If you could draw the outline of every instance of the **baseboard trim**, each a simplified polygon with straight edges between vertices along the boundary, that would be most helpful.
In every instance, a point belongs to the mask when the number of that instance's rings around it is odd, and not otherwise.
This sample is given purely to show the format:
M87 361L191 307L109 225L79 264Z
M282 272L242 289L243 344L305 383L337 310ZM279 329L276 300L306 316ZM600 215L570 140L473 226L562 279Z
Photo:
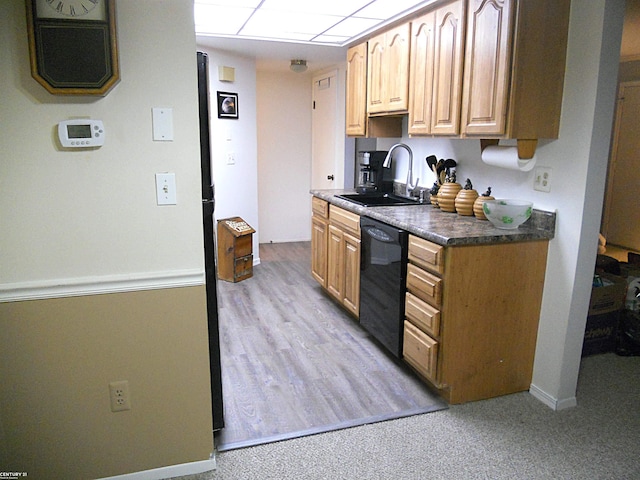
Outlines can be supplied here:
M203 285L205 281L204 272L200 270L184 270L180 271L158 272L143 274L121 275L113 275L53 280L44 282L29 282L0 285L0 303L20 301L115 293Z
M207 460L175 465L149 470L109 477L100 478L96 480L159 480L176 477L189 475L193 475L217 469L215 457L212 453L211 459Z
M577 400L575 396L568 398L562 399L558 399L550 395L535 385L532 384L529 390L530 394L543 403L552 409L558 411L577 406Z

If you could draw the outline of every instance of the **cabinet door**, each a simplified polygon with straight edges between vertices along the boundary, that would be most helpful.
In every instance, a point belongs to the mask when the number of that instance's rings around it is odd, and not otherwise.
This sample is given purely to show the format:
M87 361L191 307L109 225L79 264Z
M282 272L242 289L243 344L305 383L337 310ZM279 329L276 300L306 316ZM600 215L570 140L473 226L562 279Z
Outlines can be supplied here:
M436 10L435 15L433 94L433 99L431 113L431 133L435 135L453 135L459 133L460 112L462 88L464 23L465 15L463 0L456 0Z
M368 113L377 113L385 111L384 92L384 88L383 81L385 77L385 68L383 64L383 55L385 48L384 44L385 40L385 34L381 34L369 40L368 44L367 67L367 109Z
M353 314L358 318L359 312L360 264L360 239L344 232L343 236L344 246L344 272L345 283L343 297L343 305Z
M412 22L411 29L411 58L409 99L409 114L408 133L415 135L425 135L431 133L431 118L433 83L434 51L435 51L434 38L435 12L432 11Z
M385 47L383 64L385 80L383 82L384 99L386 106L386 110L391 112L398 111L407 111L408 107L409 58L410 50L410 24L406 23L387 32L385 38Z
M367 44L366 42L349 49L347 53L347 73L346 96L346 134L354 136L364 136L366 132L367 72Z
M343 302L344 280L344 250L342 246L343 242L343 231L333 225L329 225L328 235L327 254L328 259L326 285L327 291L339 301Z
M511 65L510 33L513 0L470 0L468 6L467 31L462 116L464 133L472 135L486 134L493 135L501 135L505 133L505 123L508 95L508 82Z
M322 286L326 288L327 280L327 252L328 230L328 221L324 218L312 214L312 232L311 243L312 259L311 263L312 275Z

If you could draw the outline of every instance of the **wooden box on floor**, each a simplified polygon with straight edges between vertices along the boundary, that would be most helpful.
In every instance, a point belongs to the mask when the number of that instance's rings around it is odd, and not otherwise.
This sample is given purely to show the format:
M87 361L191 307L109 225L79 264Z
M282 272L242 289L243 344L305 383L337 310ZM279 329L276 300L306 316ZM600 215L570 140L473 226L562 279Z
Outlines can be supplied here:
M219 220L217 228L218 254L218 278L225 281L234 282L238 282L251 277L253 273L252 234L256 231L250 226L240 217L233 217L225 219Z

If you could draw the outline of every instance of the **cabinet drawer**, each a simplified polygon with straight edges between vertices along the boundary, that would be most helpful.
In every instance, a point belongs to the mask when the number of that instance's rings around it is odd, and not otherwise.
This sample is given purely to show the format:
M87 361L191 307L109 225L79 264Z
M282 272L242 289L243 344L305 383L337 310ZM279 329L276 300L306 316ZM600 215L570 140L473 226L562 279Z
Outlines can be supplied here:
M435 307L440 307L442 295L442 287L443 283L441 278L427 272L412 264L408 264L407 269L407 277L406 284L409 291L417 297Z
M330 223L345 230L360 239L360 217L356 214L335 206L331 204L329 211L329 215Z
M314 215L320 216L324 218L328 218L329 214L329 206L328 202L319 198L314 196L312 199L312 211Z
M438 342L436 341L407 321L404 322L403 349L404 360L435 385L437 384L437 372Z
M415 296L407 291L405 301L405 315L410 322L424 332L434 337L438 337L440 333L440 311Z
M409 237L408 260L413 263L434 273L442 274L444 270L444 247L415 236L411 235Z

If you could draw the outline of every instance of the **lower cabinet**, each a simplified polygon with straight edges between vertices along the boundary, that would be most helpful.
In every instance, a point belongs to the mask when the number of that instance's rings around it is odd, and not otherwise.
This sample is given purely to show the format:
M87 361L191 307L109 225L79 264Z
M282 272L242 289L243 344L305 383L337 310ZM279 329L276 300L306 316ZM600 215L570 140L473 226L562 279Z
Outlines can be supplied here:
M355 317L359 318L360 258L360 228L358 215L335 206L331 204L329 212L329 227L327 257L328 264L326 289L345 309Z
M360 235L359 216L353 213L335 206L313 196L312 235L312 274L316 281L350 313L355 317L359 317L360 247ZM327 216L323 215L323 203L327 210Z
M328 224L328 220L324 218L312 214L311 260L311 269L312 275L320 285L326 288L327 283L327 258Z
M547 240L483 245L441 246L410 235L404 331L404 359L420 376L437 389L446 400L453 404L483 399L528 390L531 382L548 246Z

